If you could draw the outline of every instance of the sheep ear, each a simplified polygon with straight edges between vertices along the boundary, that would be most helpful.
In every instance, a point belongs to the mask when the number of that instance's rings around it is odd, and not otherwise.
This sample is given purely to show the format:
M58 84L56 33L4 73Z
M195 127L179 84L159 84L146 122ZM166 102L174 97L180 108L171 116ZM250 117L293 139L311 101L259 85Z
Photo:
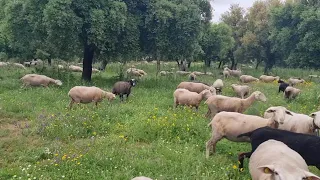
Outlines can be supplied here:
M305 178L308 180L320 180L320 177L319 177L312 173L307 171L304 172L306 176Z
M264 166L259 166L258 169L264 173L267 174L273 174L275 169L274 165L262 165Z
M266 111L269 113L275 112L275 110L274 109L270 109Z
M313 118L317 115L315 113L311 113L309 116Z
M289 115L293 116L293 115L290 111L286 110L285 113Z

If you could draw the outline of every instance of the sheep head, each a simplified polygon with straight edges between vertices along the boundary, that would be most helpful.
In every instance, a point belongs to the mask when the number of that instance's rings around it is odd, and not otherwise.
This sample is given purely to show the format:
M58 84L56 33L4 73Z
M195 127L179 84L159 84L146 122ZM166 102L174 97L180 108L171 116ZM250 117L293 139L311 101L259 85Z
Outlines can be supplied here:
M314 128L319 129L320 127L320 111L312 113L309 115L312 119L313 117L313 122L316 127Z
M59 80L55 80L54 83L59 86L63 85L61 84L63 83Z
M272 117L275 119L273 120L279 123L279 124L283 124L285 119L286 114L293 116L293 114L288 110L284 107L280 106L274 106L276 107L271 107L266 110L265 112L265 116L266 118L266 113L268 113L272 114L271 118Z
M276 75L275 80L279 81L281 79L279 78L281 77L277 76Z
M112 93L104 91L104 97L110 101L114 101L112 100L116 99L116 95Z
M213 86L209 87L208 91L209 89L212 95L216 95L216 90Z
M136 80L134 79L132 79L128 82L132 85L131 86L135 87L136 83Z
M256 100L263 101L261 102L266 102L267 100L266 96L261 92L260 91L256 91L252 94L254 94Z
M209 97L213 95L210 90L206 89L204 90L200 93L202 97L202 99L203 99L207 100Z

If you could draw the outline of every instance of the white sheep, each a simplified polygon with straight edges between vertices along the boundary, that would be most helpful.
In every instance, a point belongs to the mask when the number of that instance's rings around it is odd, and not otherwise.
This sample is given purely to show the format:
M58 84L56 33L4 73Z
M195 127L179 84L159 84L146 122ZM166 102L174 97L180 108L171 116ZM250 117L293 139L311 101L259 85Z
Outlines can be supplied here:
M176 87L179 88L183 88L188 90L192 92L195 92L200 93L204 90L207 89L211 91L213 93L211 94L216 94L216 92L215 88L211 86L211 87L207 85L202 83L190 82L182 82Z
M291 86L289 86L285 89L284 94L284 98L293 99L297 97L301 92L301 90L293 87Z
M97 68L92 68L92 72L95 73L100 73L100 70L96 69Z
M4 62L0 62L0 67L3 67L8 65L8 63Z
M253 180L265 180L269 179L280 180L304 180L302 179L309 180L320 180L320 178L309 171L308 166L303 158L295 151L290 148L282 142L271 139L260 144L257 148L252 154L250 158L249 165L249 169L252 179Z
M195 71L193 72L192 73L199 76L201 75L205 75L205 73L197 71Z
M19 63L13 63L12 65L23 69L27 69L26 68L23 64Z
M285 114L291 114L288 110L284 108L275 108L268 111L274 115L271 118L267 119L257 116L251 115L247 115L236 112L226 112L224 111L217 114L211 121L208 125L212 127L212 135L210 139L206 144L206 158L208 158L211 152L215 152L216 143L222 139L225 138L231 141L238 142L248 142L251 140L247 137L237 137L238 135L258 129L258 128L268 126L273 128L277 128L279 124L283 124L285 118Z
M242 83L248 83L252 82L259 81L259 79L249 75L241 75L240 78L239 78Z
M71 71L76 72L83 72L83 68L79 66L71 65L70 64L69 68Z
M245 111L256 101L260 101L265 102L267 99L263 93L259 91L254 91L249 97L245 99L241 99L236 97L230 97L219 95L215 95L208 98L205 103L206 104L208 105L208 111L206 115L206 117L214 117L217 113L222 111L235 112L243 113Z
M185 105L193 107L195 107L197 111L199 106L202 100L206 100L208 97L212 96L212 94L209 89L208 91L207 89L204 90L200 93L192 92L186 89L183 89L179 88L175 90L173 94L174 98L174 105L176 109L178 105Z
M23 87L30 86L39 86L48 87L49 84L55 84L59 86L63 85L61 84L63 83L59 80L53 79L44 75L32 74L27 74L20 79L23 83Z
M192 72L184 71L176 71L176 74L182 75L186 75L191 73Z
M126 75L138 77L141 77L148 74L144 71L143 70L131 67L132 68L127 69L126 73L128 74Z
M193 72L189 74L189 79L193 81L194 80L196 80L196 76L198 76Z
M94 102L97 107L99 101L100 103L103 99L104 98L108 99L110 101L114 100L116 97L116 95L110 92L107 92L97 87L93 86L89 87L85 86L76 86L72 88L71 88L67 95L71 98L69 105L70 110L71 109L73 104L76 103L89 103Z
M272 82L276 80L278 81L280 78L279 76L274 77L274 76L261 75L259 79L259 80L263 82L268 83Z
M230 74L230 76L239 77L240 77L242 73L241 70L230 70L229 68L225 68L225 70L227 70Z
M221 94L222 92L223 87L224 85L222 80L221 79L217 79L213 84L213 86L216 90L217 94Z
M246 85L244 85L232 84L231 86L234 91L237 95L239 97L242 99L244 99L248 94L249 96L250 91L250 87Z
M224 79L225 79L231 76L229 71L228 70L224 70L223 73Z
M58 67L58 69L64 69L64 66L59 64Z
M288 81L289 85L292 86L293 86L299 83L303 83L306 81L304 79L298 78L289 78Z
M160 71L160 75L163 76L170 75L168 74L173 74L173 72L165 71Z
M317 113L319 117L320 113L320 112L317 112L313 113L309 116L304 114L301 114L290 111L291 112L291 116L287 115L285 117L284 123L280 125L278 129L280 129L298 133L309 134L314 134L315 130L320 128L320 118L317 118L316 117ZM274 106L276 107L271 107L267 109L264 113L264 118L269 118L273 115L270 113L268 113L269 109L280 108L282 107L280 106Z
M140 177L136 177L130 180L153 180L151 178L143 176L138 176Z

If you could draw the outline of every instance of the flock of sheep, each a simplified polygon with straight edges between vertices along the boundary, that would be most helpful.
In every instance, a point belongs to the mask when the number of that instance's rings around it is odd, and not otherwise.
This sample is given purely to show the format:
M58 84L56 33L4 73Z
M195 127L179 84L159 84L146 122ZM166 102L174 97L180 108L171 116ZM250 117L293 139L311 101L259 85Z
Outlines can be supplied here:
M196 75L192 72L188 77L194 82L181 82L177 87L173 94L174 98L174 106L183 105L194 107L198 109L200 102L204 100L208 108L206 116L212 121L208 124L212 129L212 136L206 144L206 158L209 158L210 154L215 151L217 142L224 138L234 142L251 142L252 148L252 152L240 153L238 158L240 163L239 168L243 169L243 161L245 157L250 158L249 165L249 170L253 180L270 179L297 179L320 179L319 177L309 172L308 165L316 166L320 170L320 156L317 155L320 148L320 137L315 135L316 130L320 128L320 111L312 113L310 116L293 112L281 106L269 107L264 113L264 117L242 114L256 101L261 101L265 102L267 98L262 92L256 91L249 95L249 86L233 84L231 86L238 97L229 97L221 95L223 87L223 82L220 78L214 82L212 86L204 83L195 81ZM293 86L299 83L304 83L305 81L299 78L290 78L287 83L277 77L262 75L259 79L248 75L241 75L241 71L225 68L223 74L226 79L230 76L239 77L240 82L247 83L258 81L269 83L277 80L279 84L279 92L283 90L285 98L295 98L301 91Z
M230 97L221 95L223 90L224 85L222 79L217 79L212 86L196 80L197 75L205 74L200 72L188 73L191 81L184 81L179 84L173 94L174 100L174 106L183 105L194 107L198 110L200 103L204 101L208 108L206 116L212 121L208 124L212 129L212 136L206 144L206 158L209 158L210 154L215 151L217 142L224 138L236 142L250 142L252 146L252 152L240 153L238 158L240 162L239 168L243 168L243 162L244 158L250 158L249 165L249 170L253 180L268 179L290 179L295 180L307 179L320 180L320 178L308 171L308 165L316 166L320 170L320 158L317 151L320 147L320 137L314 136L315 132L320 126L320 111L312 113L310 116L293 112L281 106L269 107L264 113L264 117L242 114L257 101L265 102L267 99L265 95L259 91L252 92L250 96L250 87L246 85L231 84L231 86L238 97ZM114 85L111 92L105 91L97 87L77 86L71 88L68 94L70 98L69 109L75 103L89 103L93 102L96 105L105 98L111 101L115 99L116 95L119 95L122 101L124 95L129 96L131 92L131 88L136 85L136 81L132 79L128 81L118 81ZM279 92L283 90L285 98L295 98L301 91L293 86L299 83L304 83L303 79L290 78L287 83L277 77L262 75L259 79L248 75L241 75L242 71L225 68L223 72L224 79L231 76L238 77L241 83L248 83L256 81L267 83L278 81L279 85ZM27 74L21 78L24 87L29 86L39 86L48 87L49 84L62 85L61 81L43 75L33 74ZM129 68L126 74L141 77L147 75L143 70L135 68ZM150 178L144 177L137 177L133 180L151 180ZM75 71L80 71L80 69L73 66L69 68ZM165 75L169 73L164 71L159 74ZM182 71L181 74L187 74Z

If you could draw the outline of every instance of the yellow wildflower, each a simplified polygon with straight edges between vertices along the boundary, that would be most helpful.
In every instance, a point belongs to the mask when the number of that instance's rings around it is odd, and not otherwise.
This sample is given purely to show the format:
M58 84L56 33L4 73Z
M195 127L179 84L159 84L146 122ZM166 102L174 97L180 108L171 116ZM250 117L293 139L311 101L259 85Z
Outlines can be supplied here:
M237 166L235 165L233 165L233 169L237 169Z

